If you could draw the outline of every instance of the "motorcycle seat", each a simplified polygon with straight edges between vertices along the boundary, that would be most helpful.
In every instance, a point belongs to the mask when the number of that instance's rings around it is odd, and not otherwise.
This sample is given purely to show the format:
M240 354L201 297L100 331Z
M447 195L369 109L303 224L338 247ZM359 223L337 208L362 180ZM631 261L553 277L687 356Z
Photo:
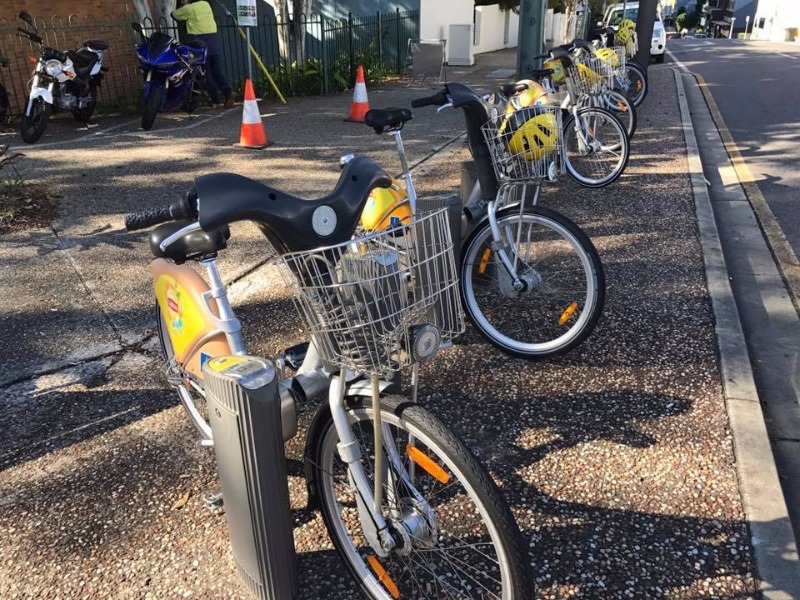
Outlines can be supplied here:
M89 74L92 68L99 60L98 56L93 52L87 48L78 49L80 50L67 52L67 54L72 61L77 75L82 78L86 78Z
M199 38L193 38L189 40L191 41L187 41L185 45L197 48L206 48L207 45L205 41Z
M99 50L103 51L108 49L109 45L103 41L95 40L89 40L84 42L83 47L90 48L94 50Z
M178 240L169 246L165 252L160 249L161 242L169 236L192 222L190 221L176 221L160 225L151 231L149 239L151 252L157 258L166 258L171 259L180 264L192 259L215 253L226 248L227 242L230 236L230 231L228 227L224 227L207 232L203 231L194 232Z

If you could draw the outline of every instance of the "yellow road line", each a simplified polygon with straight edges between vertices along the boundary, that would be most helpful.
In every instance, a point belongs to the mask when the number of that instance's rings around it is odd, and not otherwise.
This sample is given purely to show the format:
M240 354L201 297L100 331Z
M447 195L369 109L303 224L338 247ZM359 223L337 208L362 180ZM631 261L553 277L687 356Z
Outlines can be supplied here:
M754 177L732 137L712 96L709 87L702 75L689 71L697 81L728 154L737 177L757 217L781 273L789 288L796 309L800 312L800 264L778 221L757 185Z

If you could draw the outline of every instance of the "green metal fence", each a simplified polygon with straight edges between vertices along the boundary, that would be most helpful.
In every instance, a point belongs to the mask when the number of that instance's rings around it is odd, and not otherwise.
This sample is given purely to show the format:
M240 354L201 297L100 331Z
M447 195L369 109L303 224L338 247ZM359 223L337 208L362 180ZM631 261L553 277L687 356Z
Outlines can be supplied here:
M250 32L251 42L284 95L319 94L335 92L353 85L357 65L363 65L368 81L374 81L392 74L400 74L405 64L408 38L419 38L419 11L397 12L354 17L337 20L314 15L283 22L264 15ZM131 16L77 19L73 16L68 18L35 19L46 45L65 50L78 48L87 39L101 39L110 45L103 62L108 69L99 96L99 103L118 105L137 103L141 88L141 80L134 48L137 40L131 26ZM21 112L25 102L33 65L29 57L38 54L38 46L18 36L16 30L20 22L0 17L0 56L9 57L8 68L0 68L0 80L8 90L12 112ZM247 74L248 49L231 17L222 17L218 22L226 73L232 84L240 88ZM254 62L253 77L258 94L269 96L272 92ZM158 23L143 22L145 28L156 28L178 37L177 23L162 21Z

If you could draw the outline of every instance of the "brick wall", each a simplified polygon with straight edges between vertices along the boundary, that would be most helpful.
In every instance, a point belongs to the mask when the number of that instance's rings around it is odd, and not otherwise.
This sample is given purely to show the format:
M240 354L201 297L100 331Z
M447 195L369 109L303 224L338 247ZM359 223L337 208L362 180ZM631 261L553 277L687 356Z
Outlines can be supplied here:
M39 47L16 35L16 27L24 24L16 18L21 9L29 12L34 19L45 44L62 50L73 50L79 48L85 40L94 39L101 40L109 44L109 50L105 52L103 63L108 69L99 93L99 102L131 101L136 99L141 85L134 48L135 38L130 26L133 9L132 4L111 0L0 0L0 54L9 58L9 68L0 68L0 79L9 93L12 112L17 113L21 111L26 100L33 64L28 57L39 54Z

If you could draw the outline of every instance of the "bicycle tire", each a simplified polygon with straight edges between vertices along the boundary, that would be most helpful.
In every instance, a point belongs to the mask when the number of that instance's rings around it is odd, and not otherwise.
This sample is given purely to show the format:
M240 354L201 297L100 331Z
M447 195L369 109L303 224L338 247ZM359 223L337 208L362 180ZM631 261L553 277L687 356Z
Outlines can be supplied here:
M314 470L322 515L334 546L363 592L370 598L380 599L429 597L423 590L453 592L446 597L466 597L456 586L466 586L465 577L474 577L478 588L499 585L497 597L511 599L533 598L534 594L530 581L526 546L512 514L497 487L473 453L438 419L423 407L399 396L388 396L381 399L381 417L383 425L387 480L383 503L396 540L402 545L383 558L376 557L363 535L356 507L355 493L349 482L346 466L337 451L338 436L329 413L317 439L310 468ZM374 448L372 399L352 398L347 407L348 418L361 451L366 476L372 481ZM398 471L388 457L387 441L398 449L397 458L406 457L400 467L408 474L411 463L406 443L411 443L439 466L450 479L438 483L426 468L414 465L413 487L396 475ZM426 525L405 536L399 534L400 519L390 513L389 505L399 506L405 519L422 519ZM443 502L431 507L435 518L430 519L412 493L412 487L429 503ZM389 577L378 577L378 572L370 566L371 555ZM393 596L388 582L397 587ZM421 554L424 569L417 567ZM389 493L399 502L388 501ZM441 560L437 551L444 553L448 554ZM433 521L434 528L426 528Z
M542 228L538 238L526 233L526 238L535 241L539 255L532 260L526 252L524 256L526 265L524 275L534 281L539 279L534 290L515 297L508 295L508 276L496 257L490 223L487 219L477 226L462 247L460 268L462 304L471 323L491 343L511 355L532 360L563 354L578 346L591 334L602 312L605 296L605 278L599 255L587 235L564 215L540 206L526 206L521 216L518 205L512 205L497 212L497 222L506 244L517 235L512 229L515 223L526 221Z
M572 114L564 121L563 132L562 156L567 173L578 183L584 187L595 188L605 187L618 179L626 168L630 154L630 143L623 125L614 114L602 109L591 107L578 109L578 117L585 126L579 125L589 144L583 144L575 128L575 118Z
M176 387L176 391L184 409L190 421L205 440L213 440L210 424L206 416L205 398L193 387L182 381ZM167 333L166 324L158 302L155 305L157 332L163 357L168 365L172 362L174 355L172 344Z

